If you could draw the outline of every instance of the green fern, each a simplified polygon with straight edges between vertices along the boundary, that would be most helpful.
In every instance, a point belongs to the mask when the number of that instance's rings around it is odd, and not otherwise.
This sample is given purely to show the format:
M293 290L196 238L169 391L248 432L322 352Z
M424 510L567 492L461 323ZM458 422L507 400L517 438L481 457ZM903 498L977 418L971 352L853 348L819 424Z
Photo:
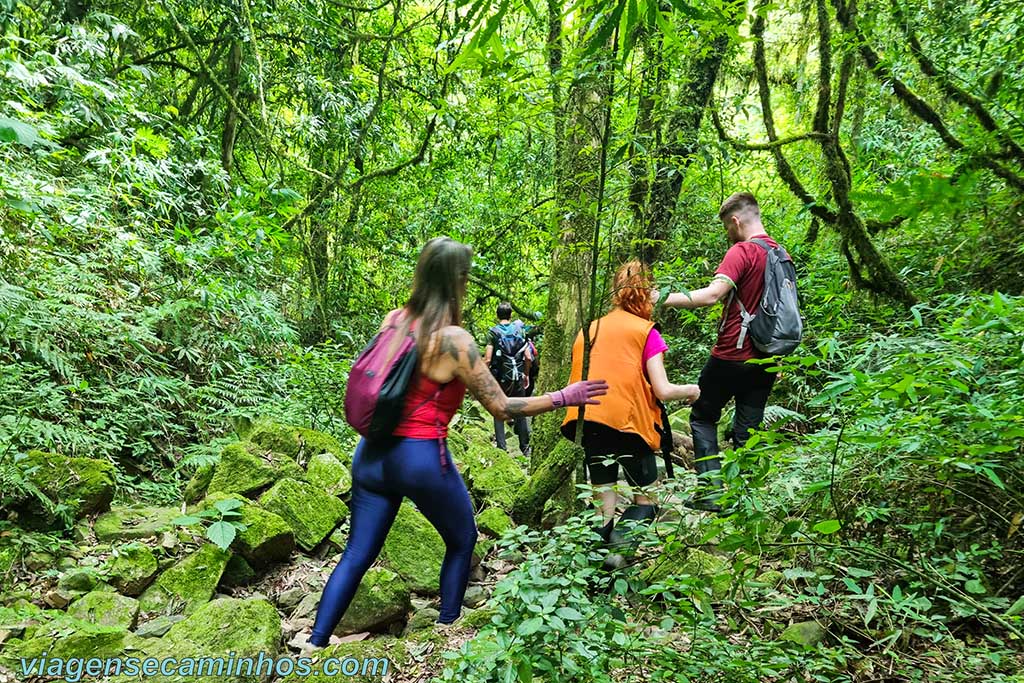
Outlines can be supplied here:
M765 409L763 421L763 429L777 428L790 423L803 423L807 421L807 417L801 413L776 405L768 405Z
M59 512L58 507L44 492L40 490L16 462L20 459L18 455L11 456L3 455L0 459L0 508L9 508L22 505L30 501L38 502L48 514L55 514Z

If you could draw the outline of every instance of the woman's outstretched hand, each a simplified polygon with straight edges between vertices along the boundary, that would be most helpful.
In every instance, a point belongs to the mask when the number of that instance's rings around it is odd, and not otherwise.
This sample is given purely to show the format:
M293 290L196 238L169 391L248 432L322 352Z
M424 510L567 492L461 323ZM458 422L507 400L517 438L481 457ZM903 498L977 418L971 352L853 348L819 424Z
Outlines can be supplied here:
M605 380L586 380L574 383L558 391L546 394L552 401L553 407L558 408L569 406L596 405L601 403L594 398L608 393L608 384Z

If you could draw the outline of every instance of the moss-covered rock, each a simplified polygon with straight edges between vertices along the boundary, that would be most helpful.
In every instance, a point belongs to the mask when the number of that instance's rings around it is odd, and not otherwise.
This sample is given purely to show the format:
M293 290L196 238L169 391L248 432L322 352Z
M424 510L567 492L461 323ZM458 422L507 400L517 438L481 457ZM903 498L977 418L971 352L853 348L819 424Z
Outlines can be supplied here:
M307 466L306 480L318 488L332 495L341 496L345 495L349 492L352 483L349 468L331 453L318 453L311 457Z
M278 652L282 625L277 612L269 602L261 599L242 600L230 598L223 598L207 603L185 619L174 624L162 638L135 638L132 644L136 650L132 655L140 658L151 657L159 659L174 658L182 663L174 675L126 676L113 679L112 683L145 682L150 683L254 683L267 680L268 661L272 661ZM224 669L230 663L235 667L241 667L241 675L227 675L224 670L217 671L217 661L210 658L224 660ZM262 672L257 670L261 657L264 662ZM252 668L247 664L251 660Z
M471 492L478 503L500 508L506 512L510 512L517 493L525 481L526 477L524 470L512 455L490 444L481 433L474 429L469 429L464 435L464 443L456 449L456 457L463 475Z
M221 579L220 585L228 587L236 587L248 585L256 578L256 572L247 560L239 555L232 555L229 560Z
M0 596L9 591L15 563L18 557L18 551L12 546L0 546Z
M187 484L183 492L183 497L186 503L193 504L199 501L204 496L213 477L215 469L214 464L209 464L198 468Z
M300 464L308 462L315 454L329 453L346 465L351 465L350 456L335 438L325 433L309 429L265 421L261 421L255 425L249 436L250 441L274 452L286 454Z
M72 520L108 510L113 497L115 485L115 467L105 460L67 457L59 454L32 450L18 464L24 476L53 501L60 503L68 508ZM43 507L38 500L33 498L22 502L17 508L23 524L35 527L53 525L59 521Z
M172 521L181 514L175 507L133 506L131 507L115 507L97 518L94 525L94 531L99 541L107 542L158 537L161 532L172 528Z
M366 631L378 631L405 617L410 607L409 589L399 575L387 569L381 568L372 568L365 575L350 605L334 633L341 636Z
M133 629L139 613L139 602L132 598L120 595L114 592L101 590L94 590L76 601L68 609L68 613L74 617L83 621L100 625L117 627L127 630Z
M487 555L494 546L496 542L494 539L488 538L478 539L478 540L474 547L473 554L473 565L474 567L485 559Z
M489 507L477 516L477 524L479 529L483 532L495 538L499 538L509 529L513 527L513 522L506 512L496 507Z
M164 638L165 643L172 646L181 645L183 651L190 645L203 654L226 654L232 650L239 656L249 656L261 653L272 655L278 652L281 633L281 622L277 611L270 602L260 599L247 599L221 598L205 604L184 620L173 625Z
M347 525L342 525L334 530L329 537L328 541L331 547L341 551L347 546L348 532Z
M241 517L235 518L245 526L245 530L237 533L230 549L240 553L254 568L261 568L271 563L287 560L295 546L295 539L291 528L287 522L278 515L262 508L253 503L244 503L236 510ZM208 508L220 501L239 497L220 492L210 493L203 502L202 507Z
M490 623L492 618L496 613L496 608L488 606L484 606L477 609L469 610L464 610L464 615L457 623L459 626L472 629L480 629L485 625Z
M157 560L152 550L145 544L134 542L114 548L104 567L109 582L121 593L128 596L138 596L151 583L157 572L158 566Z
M489 598L489 593L486 588L478 584L470 584L467 588L463 598L463 606L474 609L481 606Z
M348 508L341 500L316 488L308 483L292 479L282 479L260 497L259 506L280 516L293 531L296 543L305 550L312 550L332 532L339 522L347 516Z
M814 620L795 623L786 628L779 637L779 641L786 641L795 643L804 647L813 647L823 640L827 634L827 629L817 621Z
M291 458L248 442L240 442L227 445L223 450L207 488L207 491L252 496L284 477L296 478L302 476L302 470Z
M412 591L420 593L435 594L439 592L439 575L445 552L445 543L427 519L409 503L405 502L401 506L385 542L381 556L388 567L400 575Z
M652 564L642 573L642 579L649 583L659 582L671 576L686 576L700 578L708 581L712 590L712 596L716 599L721 599L727 595L731 586L732 572L728 562L723 558L698 549L691 549L681 563L669 557L663 556L654 559Z
M23 636L25 629L44 622L50 619L46 611L27 601L19 601L15 607L0 606L0 630L19 637Z
M19 670L18 663L19 658L33 659L46 654L51 658L104 658L117 656L123 651L128 633L125 629L115 626L106 626L79 619L72 615L61 611L41 610L27 603L14 608L0 608L0 629L21 632L23 638L8 640L0 650L0 663L13 670ZM53 673L56 679L64 674ZM105 595L117 596L116 593L109 592Z
M779 586L784 582L785 578L784 574L782 572L775 570L768 570L758 575L754 580L755 583L761 585L775 588Z
M437 609L430 607L426 607L416 611L409 620L403 632L404 637L414 632L433 627L439 617L440 613Z
M204 544L195 552L161 574L153 585L142 594L140 600L142 611L149 613L178 613L191 614L212 598L231 554L212 544Z
M405 644L400 638L382 637L330 646L317 653L317 658L321 663L332 658L339 671L324 672L321 667L316 667L316 672L309 675L303 675L298 671L281 679L280 683L336 683L341 680L356 683L379 683L383 680L403 680L401 674L410 657Z
M22 659L30 660L46 655L52 666L56 660L84 659L97 658L104 659L116 657L124 651L129 633L116 627L105 627L82 624L82 630L70 632L56 632L26 640L6 643L0 661L13 670L17 670L15 663ZM65 673L61 672L53 678L64 681ZM48 674L54 669L47 669Z
M141 638L159 638L164 636L170 629L173 625L186 618L182 615L167 615L155 618L139 626L135 631L135 635Z
M92 590L98 586L101 582L102 578L97 571L91 568L77 568L69 571L62 575L58 581L58 588L68 591L74 591L87 592Z

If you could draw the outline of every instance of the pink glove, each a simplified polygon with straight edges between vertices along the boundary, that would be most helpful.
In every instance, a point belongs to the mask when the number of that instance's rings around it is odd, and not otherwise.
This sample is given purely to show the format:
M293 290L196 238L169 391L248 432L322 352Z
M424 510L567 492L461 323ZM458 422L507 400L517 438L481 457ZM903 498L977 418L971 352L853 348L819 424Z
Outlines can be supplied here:
M561 390L546 394L552 401L554 407L559 408L567 406L579 406L587 404L595 405L601 403L593 398L608 393L608 383L604 380L586 380L571 384Z

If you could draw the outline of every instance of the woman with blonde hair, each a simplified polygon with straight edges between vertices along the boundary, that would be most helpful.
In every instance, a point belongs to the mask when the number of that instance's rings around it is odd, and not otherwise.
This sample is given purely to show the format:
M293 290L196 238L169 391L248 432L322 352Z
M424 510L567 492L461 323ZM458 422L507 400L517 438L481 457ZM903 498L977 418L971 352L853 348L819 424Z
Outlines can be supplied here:
M648 523L656 515L656 506L646 490L657 481L657 465L654 453L661 445L660 431L666 429L658 401L682 400L692 404L701 392L696 384L674 384L667 379L663 354L669 349L650 317L658 295L649 267L634 259L621 265L614 276L612 310L590 325L591 350L588 375L606 379L610 388L600 405L586 406L582 440L590 482L597 488L595 495L602 512L603 525L598 532L606 542L620 540L621 536L615 526L616 491L612 486L618 481L620 464L633 494L633 504L623 514L622 519ZM571 382L582 379L583 351L583 331L576 338L572 354ZM575 439L579 409L574 407L568 410L562 426L563 436Z

